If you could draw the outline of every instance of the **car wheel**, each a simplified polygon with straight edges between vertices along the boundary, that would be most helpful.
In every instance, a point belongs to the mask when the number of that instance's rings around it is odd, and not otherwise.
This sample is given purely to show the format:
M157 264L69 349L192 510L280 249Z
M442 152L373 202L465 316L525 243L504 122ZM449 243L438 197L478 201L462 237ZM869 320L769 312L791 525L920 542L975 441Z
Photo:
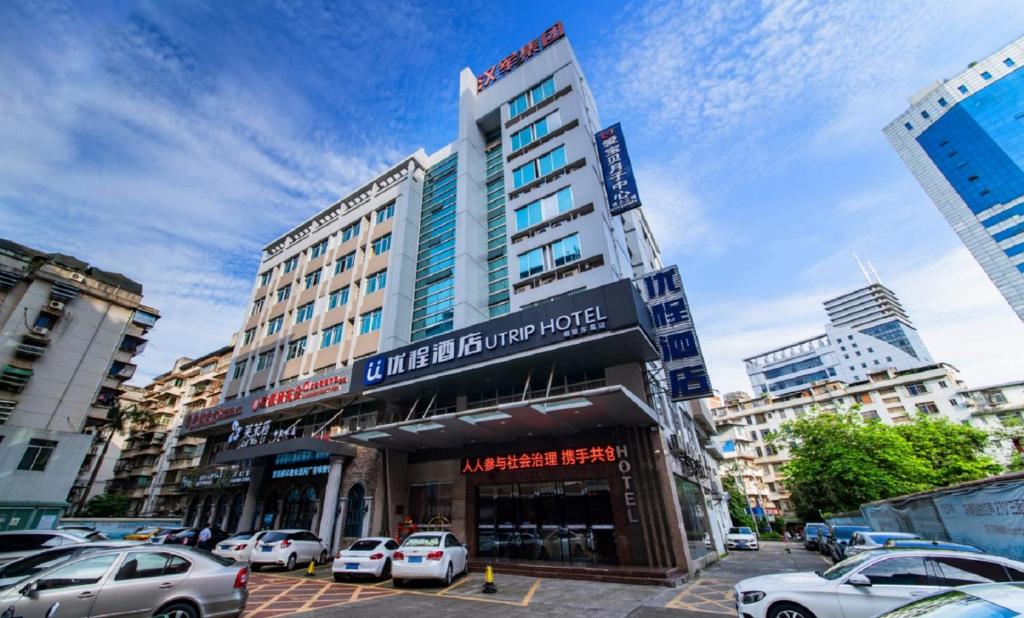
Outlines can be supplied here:
M259 572L262 567L261 565L257 564L251 564L249 569L253 572Z
M296 560L296 554L291 554L288 559L285 567L289 572L295 568Z
M333 576L334 581L338 583L342 583L344 581L344 577L340 574L338 573L334 573Z
M391 563L390 559L387 559L381 571L380 577L383 581L391 577Z
M187 603L179 602L172 603L159 609L153 616L158 616L162 618L199 618L199 614L193 606Z
M446 574L444 580L444 584L449 587L453 581L453 571L452 564L453 563L449 562L446 570Z
M398 578L394 578L392 581L394 587L399 588L404 587L406 582L402 579Z
M816 618L814 614L805 608L799 605L790 603L779 603L770 608L768 614L768 618Z
M325 550L320 554L319 559L319 564L323 565L327 563L328 561L328 552Z

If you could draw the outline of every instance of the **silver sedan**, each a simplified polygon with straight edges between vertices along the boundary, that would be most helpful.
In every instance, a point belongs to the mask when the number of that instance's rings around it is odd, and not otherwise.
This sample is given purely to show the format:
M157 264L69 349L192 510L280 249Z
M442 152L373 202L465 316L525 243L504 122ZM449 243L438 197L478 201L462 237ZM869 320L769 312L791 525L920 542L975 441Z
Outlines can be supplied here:
M91 616L143 618L158 615L168 615L174 618L235 618L243 612L248 596L248 567L203 551L186 548L141 545L134 547L92 552L8 585L0 590L0 616L22 616L26 618L79 618Z

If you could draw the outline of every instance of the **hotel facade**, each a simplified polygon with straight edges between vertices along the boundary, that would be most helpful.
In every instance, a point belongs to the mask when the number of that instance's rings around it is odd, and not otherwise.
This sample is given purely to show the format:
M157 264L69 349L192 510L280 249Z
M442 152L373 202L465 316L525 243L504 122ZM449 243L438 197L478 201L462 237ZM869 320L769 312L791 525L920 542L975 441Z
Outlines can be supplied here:
M722 546L724 497L718 479L714 421L699 395L711 390L701 366L678 372L662 359L700 356L693 332L661 336L675 320L690 320L685 297L650 311L652 299L667 292L682 293L678 277L668 278L642 208L611 214L601 152L600 123L588 84L559 23L478 76L465 68L459 78L458 139L432 155L419 150L266 246L218 405L186 416L184 435L206 437L202 466L184 481L193 491L189 522L238 521L236 529L308 527L334 547L365 534L401 535L412 530L448 529L469 546L471 559L507 570L547 568L563 575L613 569L626 581L670 581L715 559Z

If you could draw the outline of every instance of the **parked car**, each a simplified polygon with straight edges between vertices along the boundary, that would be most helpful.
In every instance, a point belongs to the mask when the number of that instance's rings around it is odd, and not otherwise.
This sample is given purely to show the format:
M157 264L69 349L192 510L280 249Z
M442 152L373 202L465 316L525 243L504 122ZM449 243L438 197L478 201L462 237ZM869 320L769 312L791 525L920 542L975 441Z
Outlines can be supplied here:
M727 549L744 549L759 550L758 538L751 528L747 527L731 527L726 536L726 543Z
M816 522L805 524L803 532L805 549L810 550L818 550L818 545L819 537L823 537L827 535L828 527L825 523Z
M109 537L95 528L90 526L80 525L59 525L54 529L62 531L65 531L81 535L86 537L90 540L109 540Z
M84 553L115 548L136 546L139 544L129 541L107 541L79 543L38 551L6 564L0 567L0 588L44 570L77 557Z
M891 539L885 544L885 548L890 549L927 549L948 550L963 551L975 553L985 553L981 549L971 545L950 542L929 540L919 540Z
M878 618L956 618L967 617L990 618L1011 618L1024 616L1024 584L978 584L964 586L915 600L882 615Z
M213 553L225 558L230 558L240 562L249 562L253 549L258 542L268 531L250 531L246 532L239 532L219 542L212 551Z
M399 548L399 544L389 537L369 537L358 540L347 548L339 551L332 565L332 571L335 581L341 581L351 576L370 576L382 579L387 579L391 576L393 552Z
M244 610L248 595L248 568L210 554L187 548L137 545L133 547L90 552L21 580L0 590L0 606L14 615L29 617L81 618L87 616L137 616L170 615L179 618L237 617Z
M24 530L20 531L0 532L0 566L41 550L68 545L90 542L85 536L64 531L52 530Z
M953 551L884 549L865 552L847 559L824 571L775 574L743 580L734 588L739 615L754 618L830 618L836 616L847 618L867 618L892 609L918 597L965 584L1024 582L1024 563L992 555Z
M183 531L188 530L188 527L179 527L175 528L161 528L159 532L150 537L149 542L155 544L162 544L166 543L167 539Z
M899 540L919 540L922 538L916 534L900 532L875 532L856 532L852 535L846 548L845 556L850 557L859 553L876 549L880 549L884 546L889 547L888 542Z
M401 587L409 580L417 579L440 580L447 585L451 584L456 574L464 574L468 572L468 552L451 532L425 532L410 535L392 555L392 576L395 587Z
M172 535L168 535L163 542L163 544L170 545L183 545L195 547L197 546L199 534L204 528L186 528ZM211 548L228 537L229 534L215 527L211 529L212 535L207 545Z
M296 565L306 566L311 560L323 564L329 559L329 551L320 539L310 531L294 529L291 530L276 530L267 532L253 550L250 557L251 566L253 571L257 571L264 566L283 566L288 570L294 569Z
M873 530L869 526L851 525L834 525L830 528L830 532L826 546L826 555L836 562L842 561L845 557L845 551L850 539L855 532L868 532Z
M161 534L165 534L172 530L171 528L164 528L152 526L138 528L133 532L124 536L124 540L141 541L150 541L153 537ZM173 529L174 530L182 530L180 529Z

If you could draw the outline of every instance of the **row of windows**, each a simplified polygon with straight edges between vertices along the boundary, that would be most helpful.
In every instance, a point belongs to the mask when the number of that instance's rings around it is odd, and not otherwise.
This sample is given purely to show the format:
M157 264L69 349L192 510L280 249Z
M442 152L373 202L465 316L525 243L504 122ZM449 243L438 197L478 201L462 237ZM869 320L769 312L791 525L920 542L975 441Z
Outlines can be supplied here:
M416 281L414 285L414 311L412 326L412 339L417 340L450 330L453 326L454 313L450 302L453 298L453 286L440 284L453 281L454 272L455 208L457 173L457 156L453 154L428 170L424 183L417 262ZM432 294L438 302L431 304L423 303ZM418 314L415 308L420 307Z
M554 95L555 91L555 86L553 76L550 76L535 86L517 96L508 102L508 107L509 117L512 118L521 114L531 107L538 104Z
M505 198L501 134L500 127L485 138L489 147L485 152L487 164L487 217L488 233L487 246L488 268L488 303L489 317L496 317L510 312L510 299L508 275L507 244L506 240L507 234L505 208L506 202Z
M515 211L517 232L531 227L574 208L574 202L571 187L565 187L557 192L523 206Z
M561 125L560 113L556 111L512 134L511 139L511 149L514 152L528 145L534 141L558 129Z
M563 145L513 170L513 183L515 190L539 178L547 175L563 167L567 164L565 148Z
M581 248L578 234L573 234L546 245L526 252L518 256L519 278L524 279L540 273L581 259Z
M979 74L983 80L988 81L993 78L992 74L988 71L984 71ZM1008 67L1015 67L1015 62L1009 57L1003 60L1004 65ZM958 86L958 91L962 94L966 94L970 91L966 85L962 84ZM938 104L942 107L946 107L948 103L945 98L938 98ZM924 110L920 112L921 117L925 119L930 119L930 114ZM905 125L906 130L913 130L913 125L908 121Z
M327 311L332 310L347 304L350 296L350 287L346 286L330 293L327 298ZM387 280L387 270L385 269L366 277L365 290L367 294L385 289ZM315 300L295 308L295 323L298 324L310 320L315 314ZM279 333L283 329L284 315L273 318L267 322L267 336ZM248 345L255 339L256 327L244 331L242 345Z

